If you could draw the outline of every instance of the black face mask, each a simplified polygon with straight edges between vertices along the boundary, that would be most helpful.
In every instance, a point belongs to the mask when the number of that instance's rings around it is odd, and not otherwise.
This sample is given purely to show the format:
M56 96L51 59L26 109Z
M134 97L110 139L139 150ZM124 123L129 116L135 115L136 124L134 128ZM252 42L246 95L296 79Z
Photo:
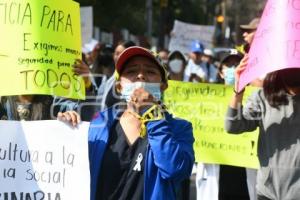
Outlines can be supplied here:
M281 79L284 84L288 87L300 87L300 68L289 68L291 69L286 69L282 70L279 72L280 76Z

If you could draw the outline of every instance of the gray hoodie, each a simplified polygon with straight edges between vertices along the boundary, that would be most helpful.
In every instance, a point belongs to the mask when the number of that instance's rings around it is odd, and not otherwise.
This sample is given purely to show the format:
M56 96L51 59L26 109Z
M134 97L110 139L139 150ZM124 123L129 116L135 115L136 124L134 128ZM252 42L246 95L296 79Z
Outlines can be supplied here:
M230 133L238 134L239 133L252 131L259 127L258 150L257 152L260 164L257 177L257 194L271 199L282 200L300 200L300 95L293 96L288 95L288 105L283 105L278 109L270 106L265 97L263 90L259 90L251 95L244 107L237 109L228 108L225 124L225 129Z

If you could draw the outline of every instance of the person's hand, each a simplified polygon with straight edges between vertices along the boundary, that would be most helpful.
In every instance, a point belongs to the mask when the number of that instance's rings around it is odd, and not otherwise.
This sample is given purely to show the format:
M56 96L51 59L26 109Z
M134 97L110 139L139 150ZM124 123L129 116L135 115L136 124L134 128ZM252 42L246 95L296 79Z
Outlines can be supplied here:
M80 122L81 121L80 116L77 112L73 111L67 111L63 113L61 112L58 113L57 118L58 120L63 121L70 124L74 126L77 126Z
M241 75L246 68L248 64L249 57L248 54L245 54L243 58L240 62L238 66L235 69L235 91L238 91L238 86L240 78Z
M79 59L76 59L74 64L73 67L73 72L77 75L81 76L83 79L87 89L88 88L91 86L90 74L90 70L89 67L86 63Z
M139 114L145 109L152 106L152 105L157 104L158 104L157 100L148 92L143 88L137 88L133 93L131 97L131 101L129 103L129 109L131 109L135 112Z

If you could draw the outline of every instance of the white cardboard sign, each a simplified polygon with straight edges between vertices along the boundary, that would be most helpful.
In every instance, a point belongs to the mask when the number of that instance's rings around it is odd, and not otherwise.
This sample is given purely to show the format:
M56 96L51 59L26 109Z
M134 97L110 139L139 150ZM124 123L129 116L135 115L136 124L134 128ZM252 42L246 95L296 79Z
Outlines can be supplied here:
M60 200L83 199L89 199L89 189L90 181L88 152L88 131L89 123L82 123L77 128L73 128L60 121L54 120L48 120L46 121L19 122L15 121L0 121L0 199L45 200Z

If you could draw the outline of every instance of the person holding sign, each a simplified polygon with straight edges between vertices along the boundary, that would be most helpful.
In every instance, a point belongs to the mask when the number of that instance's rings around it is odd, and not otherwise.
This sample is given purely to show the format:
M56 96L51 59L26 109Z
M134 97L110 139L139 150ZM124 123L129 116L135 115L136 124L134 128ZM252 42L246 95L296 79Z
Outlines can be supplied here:
M167 72L165 66L158 57L148 50L141 47L134 46L126 49L119 57L116 66L116 87L121 96L126 102L110 108L98 114L91 123L89 133L89 147L91 182L91 200L104 199L176 199L176 190L180 185L181 181L189 177L191 172L194 161L193 142L194 142L192 124L182 119L175 118L165 110L161 101L162 93L167 87Z
M300 147L299 142L300 136L299 132L300 128L300 68L288 68L275 71L268 73L265 78L263 84L263 88L252 94L246 105L242 106L244 89L236 93L241 73L245 70L248 63L248 56L246 55L242 60L240 64L235 71L236 84L235 85L235 93L230 103L227 114L225 125L226 130L230 133L238 134L239 133L252 131L259 127L258 151L258 155L260 166L257 177L257 196L259 200L280 199L299 199L300 195L300 161L299 153Z
M52 96L46 95L18 95L16 96L2 96L0 99L1 99L0 106L0 119L3 120L24 120L28 121L37 120L47 120L51 119L51 113L50 111L53 99Z
M260 21L260 17L256 17L249 22L249 24L240 25L240 28L243 34L243 38L245 43L240 50L244 54L249 53L250 48L253 42L255 34L257 30ZM263 80L265 76L265 74L257 78L250 83L253 86L258 87L262 87L263 83Z
M255 193L251 190L255 184L249 181L252 177L248 177L248 171L252 172L252 169L245 169L244 167L240 167L227 165L220 165L219 170L219 175L218 179L219 183L219 199L222 200L230 199L251 200L256 197ZM224 85L230 85L234 86L235 82L235 74L234 76L235 69L239 64L243 56L236 49L232 49L226 53L221 61L220 68L220 75L224 80Z
M260 21L260 18L257 17L253 19L248 23L250 24L246 24L240 25L240 28L243 34L242 34L245 44L243 44L242 49L241 48L243 54L244 54L249 52L251 43L253 42L254 36Z

